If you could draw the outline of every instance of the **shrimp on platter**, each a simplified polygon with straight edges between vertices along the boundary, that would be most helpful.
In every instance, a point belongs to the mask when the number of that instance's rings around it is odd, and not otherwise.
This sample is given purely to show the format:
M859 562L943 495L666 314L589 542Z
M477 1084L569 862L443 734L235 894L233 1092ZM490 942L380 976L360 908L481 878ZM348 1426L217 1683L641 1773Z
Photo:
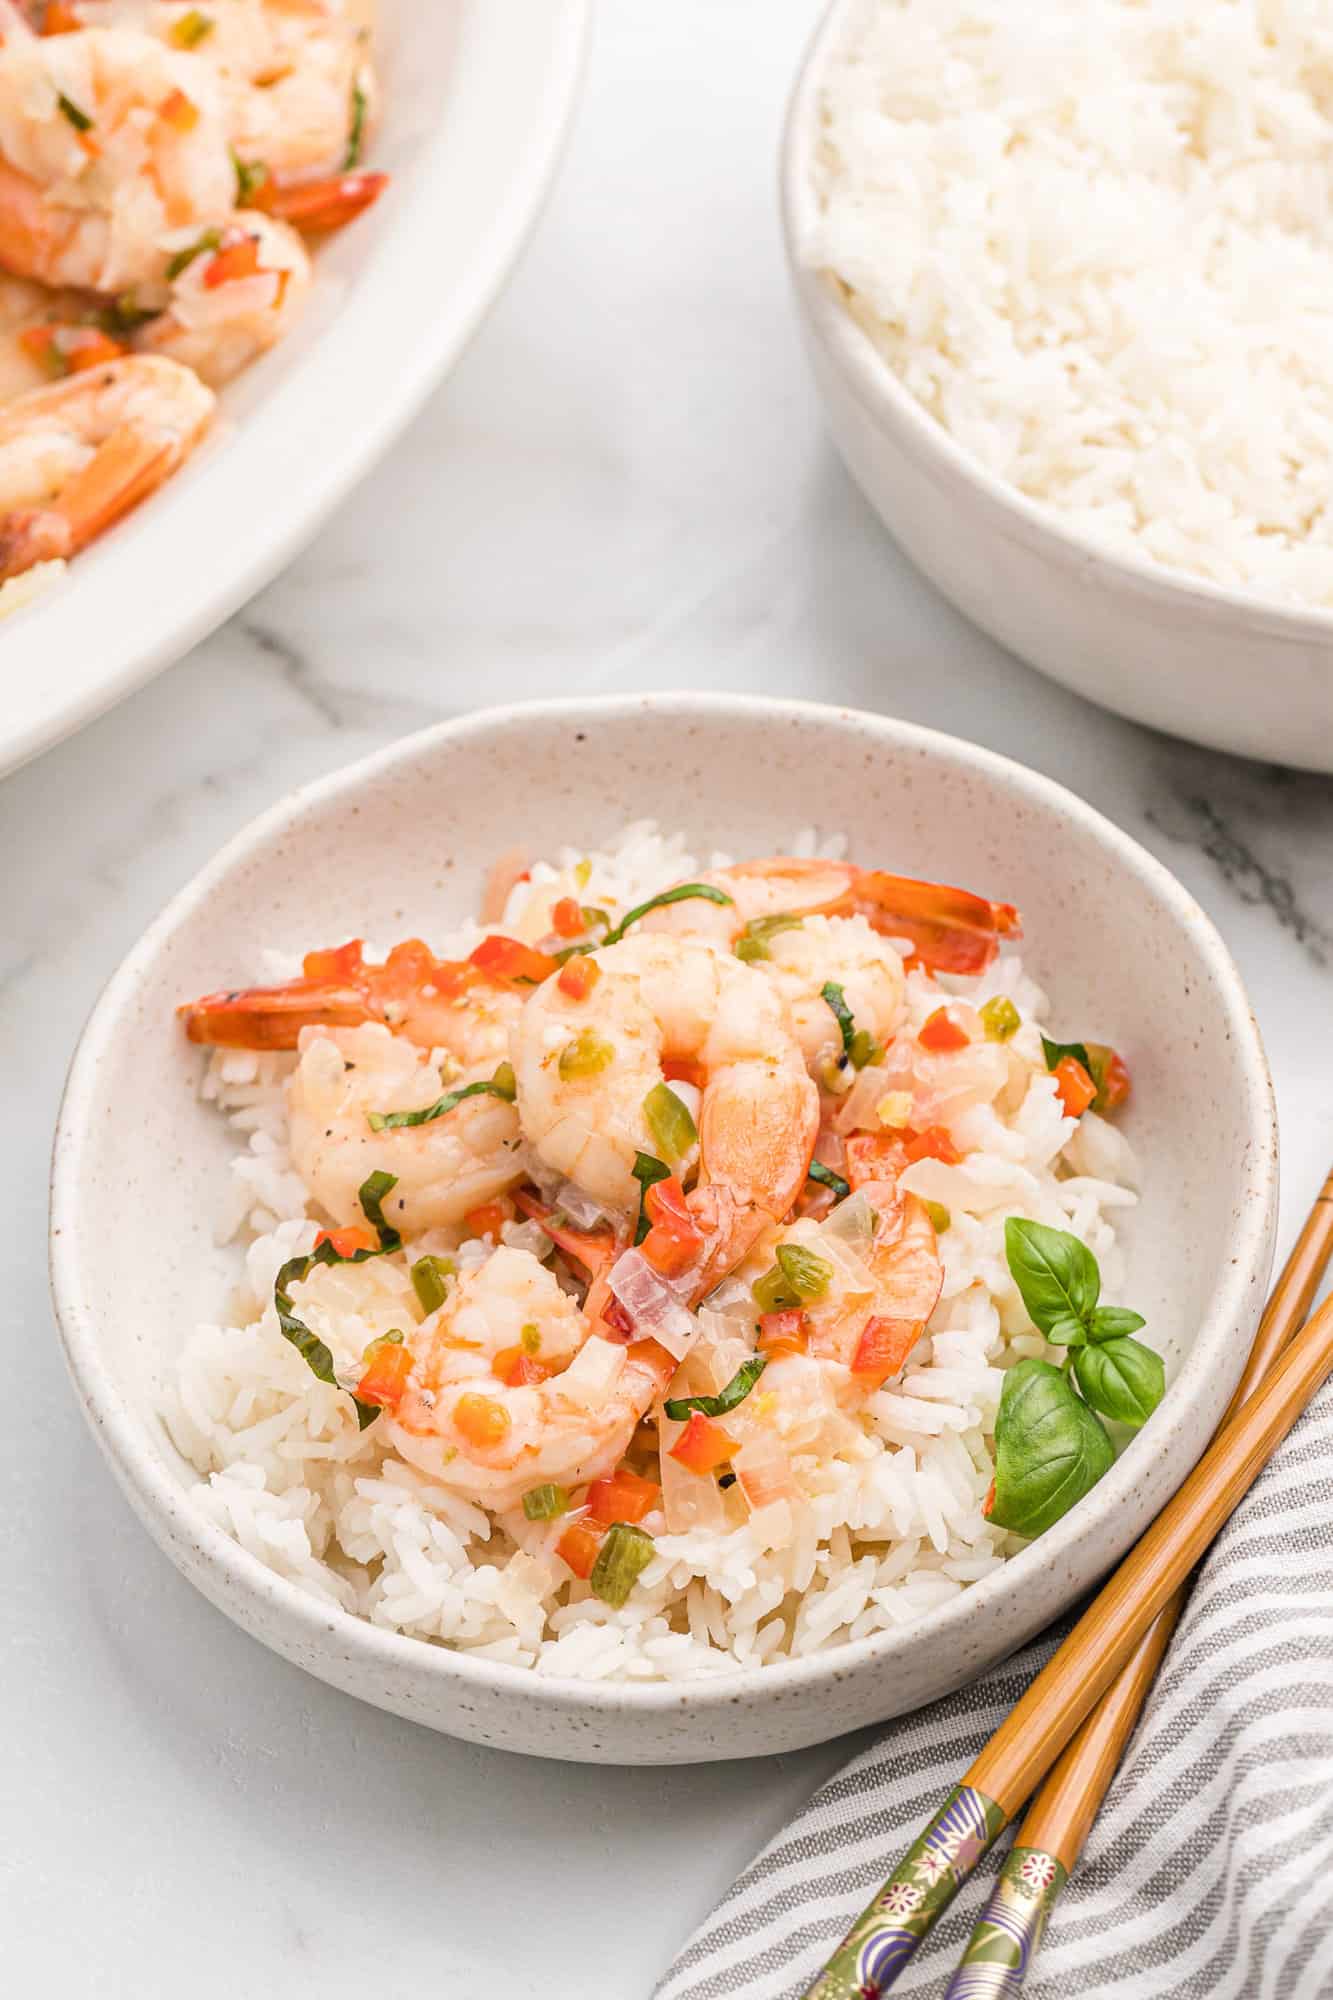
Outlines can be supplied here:
M165 239L179 231L195 231L227 219L235 204L237 182L217 78L185 55L133 30L108 28L54 36L6 37L0 48L0 267L37 282L115 295L162 276Z
M132 356L116 359L22 395L0 409L0 582L40 562L71 557L161 485L191 454L211 419L215 401L212 392L187 369L162 358Z
M564 1176L628 1229L644 1198L658 1244L678 1281L700 1297L736 1263L765 1226L787 1214L804 1184L819 1123L818 1095L776 997L765 980L739 961L692 940L639 933L572 961L538 988L523 1010L515 1040L514 1062L523 1130L548 1171ZM698 1091L698 1123L668 1078L684 1068ZM644 1194L643 1160L672 1178ZM678 1177L694 1164L696 1138L698 1179L687 1197Z

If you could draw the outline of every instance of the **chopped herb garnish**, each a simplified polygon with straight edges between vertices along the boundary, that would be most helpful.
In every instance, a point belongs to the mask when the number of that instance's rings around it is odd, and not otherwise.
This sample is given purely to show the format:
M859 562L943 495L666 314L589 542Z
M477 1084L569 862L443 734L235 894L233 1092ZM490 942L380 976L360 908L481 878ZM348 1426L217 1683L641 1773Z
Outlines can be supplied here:
M296 1316L290 1294L291 1285L304 1281L315 1266L360 1263L378 1255L389 1254L401 1248L401 1235L383 1221L382 1201L397 1183L396 1177L379 1170L367 1178L358 1191L361 1207L380 1238L376 1248L361 1248L347 1255L338 1251L328 1237L309 1255L288 1260L278 1272L274 1288L274 1303L283 1336L300 1352L317 1379L339 1388L329 1348ZM379 1407L352 1397L361 1431L379 1416Z
M635 1161L632 1172L640 1187L640 1201L634 1241L636 1246L641 1243L648 1233L650 1225L645 1206L646 1196L649 1188L661 1181L670 1178L671 1170L663 1161L642 1152L636 1152Z
M994 996L978 1009L986 1039L1003 1043L1012 1038L1021 1025L1021 1018L1013 1001L1004 996Z
M821 987L821 996L831 1009L839 1026L845 1057L850 1058L856 1031L853 1016L847 1004L843 987L836 982L828 981Z
M168 281L174 281L201 255L219 249L221 244L221 228L213 227L204 231L194 243L179 250L168 260L165 270L165 276Z
M711 885L700 883L685 883L660 893L631 909L615 928L601 941L603 947L620 942L630 925L655 909L690 899L705 899L719 905L732 906L734 898Z
M343 163L343 172L350 171L358 165L362 153L368 105L366 93L358 79L352 85L350 125L348 143Z
M569 1496L567 1490L559 1484L548 1482L531 1490L523 1496L523 1513L529 1521L541 1521L554 1519L566 1512L569 1504Z
M802 927L803 920L798 916L790 914L777 914L752 920L746 925L734 948L737 957L748 963L761 962L771 958L770 943L772 937L786 931Z
M62 92L57 92L58 108L70 124L80 133L85 133L92 129L93 119L76 105Z
M653 1538L636 1525L617 1521L610 1527L601 1545L589 1577L591 1592L613 1608L620 1608L626 1603L636 1580L652 1559L654 1548Z
M808 1178L830 1189L839 1200L847 1197L851 1191L849 1182L833 1170L817 1160L812 1160L808 1172Z
M677 1164L688 1155L698 1139L697 1128L688 1107L665 1082L658 1082L646 1095L643 1106L647 1123L662 1156Z
M708 1418L720 1417L735 1409L750 1393L767 1365L768 1356L756 1354L745 1361L721 1391L714 1395L701 1395L667 1400L664 1405L665 1414L672 1422L686 1422L691 1412L696 1411Z
M511 1063L502 1062L491 1079L474 1082L457 1090L446 1093L429 1106L417 1110L367 1114L367 1121L372 1131L422 1126L435 1120L451 1111L465 1099L483 1094L493 1095L509 1103L515 1102L516 1080Z
M214 31L215 23L213 19L199 10L193 8L176 20L170 31L170 38L176 46L188 50L196 47Z
M1087 1047L1081 1042L1062 1044L1053 1041L1043 1035L1041 1040L1048 1071L1053 1073L1061 1061L1071 1057L1080 1064L1092 1079L1092 1066Z
M535 1356L540 1352L542 1341L539 1327L534 1323L525 1323L520 1329L520 1345L524 1353L530 1356Z
M449 1283L458 1269L452 1258L426 1254L411 1266L411 1279L418 1301L426 1315L438 1310L448 1295Z
M230 153L236 178L236 207L243 209L249 207L254 196L270 179L270 170L263 161L248 162L242 159L233 148Z

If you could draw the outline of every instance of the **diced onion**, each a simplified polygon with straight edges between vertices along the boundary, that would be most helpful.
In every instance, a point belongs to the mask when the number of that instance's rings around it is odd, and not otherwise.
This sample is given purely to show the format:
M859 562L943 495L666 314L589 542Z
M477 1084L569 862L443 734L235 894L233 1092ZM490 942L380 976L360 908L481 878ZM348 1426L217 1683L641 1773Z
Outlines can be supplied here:
M875 1223L874 1209L864 1190L857 1190L837 1205L819 1227L821 1237L827 1241L842 1244L855 1253L863 1254L869 1251L872 1242Z
M698 1321L663 1277L651 1268L638 1249L631 1248L623 1253L610 1270L608 1281L610 1290L632 1319L636 1336L654 1338L678 1360L682 1359L696 1340L699 1330Z
M625 1348L621 1345L592 1334L558 1378L559 1392L570 1400L591 1409L598 1409L604 1405L614 1389L625 1366Z
M757 1510L778 1501L794 1497L796 1492L789 1455L780 1441L774 1436L758 1435L748 1439L733 1457L732 1464L743 1493L751 1509Z

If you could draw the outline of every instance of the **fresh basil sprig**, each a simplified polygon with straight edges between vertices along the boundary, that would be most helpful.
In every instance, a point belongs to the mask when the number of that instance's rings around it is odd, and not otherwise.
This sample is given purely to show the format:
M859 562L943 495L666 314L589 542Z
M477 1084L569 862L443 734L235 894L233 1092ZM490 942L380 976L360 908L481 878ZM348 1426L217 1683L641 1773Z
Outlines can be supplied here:
M686 1422L692 1410L710 1418L722 1416L734 1409L747 1397L767 1365L768 1356L756 1354L746 1360L721 1391L714 1395L699 1395L667 1400L664 1405L665 1415L674 1422Z
M1114 1449L1099 1420L1073 1391L1063 1373L1048 1363L1025 1357L1006 1372L996 1424L996 1462L994 1499L987 1517L998 1526L1031 1539L1041 1534L1090 1491L1114 1462Z
M331 1350L296 1315L290 1293L291 1285L304 1280L316 1265L356 1264L401 1249L401 1235L384 1221L382 1202L397 1183L397 1177L381 1170L370 1175L357 1192L362 1209L379 1237L377 1248L360 1248L350 1254L340 1253L328 1238L313 1252L287 1261L275 1277L274 1302L282 1335L297 1349L317 1378L338 1388ZM360 1430L364 1431L380 1413L379 1407L363 1402L353 1395Z
M1077 1237L1025 1218L1009 1217L1005 1225L1005 1257L1031 1320L1049 1342L1070 1349L1064 1368L1026 1359L1006 1372L996 1429L996 1479L988 1519L1026 1537L1036 1536L1078 1501L1113 1463L1114 1449L1098 1417L1139 1429L1160 1403L1166 1383L1161 1356L1130 1336L1145 1324L1142 1316L1126 1308L1099 1306L1100 1272L1095 1256Z
M513 1104L516 1097L516 1079L512 1065L506 1061L501 1063L490 1080L477 1081L443 1095L429 1106L417 1110L367 1113L367 1122L372 1131L423 1126L448 1113L466 1099L481 1094L489 1094Z

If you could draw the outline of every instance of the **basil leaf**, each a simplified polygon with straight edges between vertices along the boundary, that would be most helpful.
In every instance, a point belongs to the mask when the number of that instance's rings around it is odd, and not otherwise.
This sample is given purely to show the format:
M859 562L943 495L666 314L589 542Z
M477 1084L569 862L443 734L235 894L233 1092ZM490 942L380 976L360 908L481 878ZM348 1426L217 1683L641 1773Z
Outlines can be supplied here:
M734 900L730 895L710 885L701 883L685 883L660 893L631 909L616 927L607 933L598 949L620 942L630 925L657 908L667 906L683 900L704 899L719 905L732 905Z
M1092 1069L1086 1045L1080 1042L1065 1044L1055 1042L1042 1035L1041 1040L1048 1072L1053 1072L1061 1060L1072 1058L1078 1061L1091 1077Z
M1060 1370L1040 1360L1022 1359L1006 1372L996 1424L995 1496L988 1517L995 1525L1031 1539L1041 1534L1087 1494L1114 1462L1114 1449L1098 1418L1074 1393Z
M481 1094L490 1094L512 1104L516 1096L516 1082L512 1064L502 1061L492 1079L474 1082L455 1091L446 1093L429 1106L417 1110L382 1113L367 1112L367 1122L372 1131L422 1126L448 1113L466 1099Z
M1088 1341L1098 1343L1131 1335L1143 1328L1146 1322L1142 1316L1126 1308L1114 1307L1098 1307L1093 1314L1087 1330Z
M358 165L362 154L368 105L366 94L359 81L353 83L351 95L348 143L342 165L342 172L348 172Z
M339 1253L328 1239L310 1254L289 1260L282 1266L275 1281L274 1302L282 1334L301 1354L317 1378L338 1388L330 1349L296 1316L290 1293L291 1284L303 1281L316 1265L356 1264L401 1249L401 1235L384 1222L382 1201L397 1183L397 1177L380 1170L368 1177L357 1192L361 1207L380 1237L377 1249L358 1249L350 1255ZM381 1414L378 1406L365 1403L353 1395L360 1430L364 1431Z
M62 92L57 92L58 109L67 120L79 133L87 133L93 126L93 119Z
M836 982L828 981L821 989L821 996L833 1012L841 1033L844 1057L850 1057L856 1032L853 1015L847 1004L843 987Z
M668 1400L664 1404L665 1415L672 1421L685 1422L693 1410L713 1419L727 1414L747 1397L767 1365L767 1356L756 1354L745 1361L721 1391L714 1395L693 1396Z
M1077 1345L1087 1338L1087 1328L1098 1302L1101 1275L1095 1258L1078 1237L1024 1218L1010 1217L1005 1222L1005 1244L1007 1263L1033 1324L1053 1343Z
M1074 1356L1073 1373L1088 1404L1103 1416L1138 1430L1160 1403L1165 1389L1164 1365L1161 1356L1143 1344L1129 1337L1116 1337L1083 1348Z
M634 1242L637 1247L648 1234L650 1226L645 1207L646 1195L649 1188L661 1181L670 1178L671 1170L663 1161L642 1152L636 1152L635 1161L632 1172L640 1187L640 1200Z
M849 1182L818 1160L812 1160L808 1172L807 1178L829 1188L839 1200L848 1197L851 1191Z

